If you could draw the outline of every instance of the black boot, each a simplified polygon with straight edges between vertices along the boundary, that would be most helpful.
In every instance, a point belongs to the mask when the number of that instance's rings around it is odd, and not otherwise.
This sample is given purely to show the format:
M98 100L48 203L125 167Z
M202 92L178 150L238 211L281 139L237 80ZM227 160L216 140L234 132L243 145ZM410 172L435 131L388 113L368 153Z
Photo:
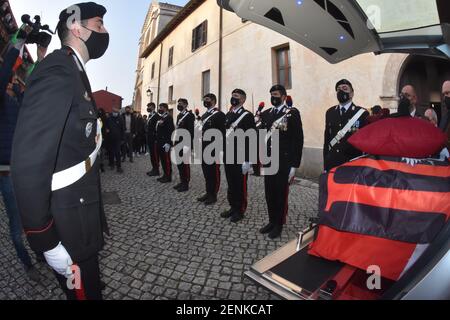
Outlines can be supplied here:
M206 194L204 196L197 198L197 201L200 202L205 202L208 198L208 196L210 195Z
M169 177L166 176L162 177L159 181L159 182L164 184L172 182L172 179Z
M233 216L234 212L231 208L230 210L229 210L222 212L220 216L225 219L231 218Z
M233 223L237 223L244 219L244 214L238 213L234 213L233 216L232 216L230 221Z
M283 230L283 227L278 225L276 226L275 226L269 234L269 238L272 239L280 238Z
M204 205L211 205L217 202L217 196L215 195L208 195L208 197L204 203L206 204Z
M153 177L160 176L160 172L153 170L149 172L146 174L150 177Z
M262 234L266 234L270 233L274 228L276 226L272 223L270 223L264 227L261 230L260 228L260 233Z
M179 189L178 187L178 192L183 193L189 191L189 185L186 183L182 183L180 187Z
M173 188L174 189L178 191L182 186L182 183L180 183Z

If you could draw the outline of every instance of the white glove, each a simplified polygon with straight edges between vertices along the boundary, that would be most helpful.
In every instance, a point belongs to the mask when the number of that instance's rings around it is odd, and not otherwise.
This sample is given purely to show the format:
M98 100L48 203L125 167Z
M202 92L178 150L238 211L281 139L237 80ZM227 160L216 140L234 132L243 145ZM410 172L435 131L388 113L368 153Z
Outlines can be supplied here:
M185 146L183 148L183 153L184 155L189 154L189 153L191 150L189 147Z
M253 168L252 169L252 164L248 162L244 162L246 163L243 163L242 167L242 171L243 175L247 175L247 174L251 173L251 172Z
M441 151L440 156L440 161L444 161L449 158L450 158L450 154L448 149L446 148L445 148Z
M291 168L288 181L290 185L291 184L295 181L294 180L296 175L296 170L297 172L296 168Z
M409 158L402 158L402 161L407 162L405 163L413 167L419 163L420 161L419 159Z
M169 152L171 148L170 144L165 144L163 147L164 150L167 154Z
M63 245L60 242L57 247L52 250L48 251L44 253L45 258L49 266L59 274L68 278L72 275L71 266L73 265L73 261Z

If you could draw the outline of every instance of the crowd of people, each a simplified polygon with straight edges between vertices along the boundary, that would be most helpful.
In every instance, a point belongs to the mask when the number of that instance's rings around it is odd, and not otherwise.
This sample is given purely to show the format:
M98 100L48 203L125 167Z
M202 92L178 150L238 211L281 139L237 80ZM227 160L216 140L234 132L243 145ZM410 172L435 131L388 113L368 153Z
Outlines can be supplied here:
M148 155L147 145L148 147L147 136L147 116L139 114L130 107L126 107L124 114L118 107L114 107L111 113L106 113L103 109L99 109L99 117L102 121L103 125L102 131L103 141L102 150L100 160L100 170L105 173L105 160L107 160L110 169L115 170L119 173L123 173L122 164L128 158L132 164L135 157Z

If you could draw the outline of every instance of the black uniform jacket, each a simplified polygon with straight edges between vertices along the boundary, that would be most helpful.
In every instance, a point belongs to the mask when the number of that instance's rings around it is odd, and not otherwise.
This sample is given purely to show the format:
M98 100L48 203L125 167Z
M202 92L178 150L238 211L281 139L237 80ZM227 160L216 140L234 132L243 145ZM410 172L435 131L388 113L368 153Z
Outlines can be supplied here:
M187 112L180 113L177 117L177 129L182 129L187 130L190 134L191 138L190 147L192 148L193 144L194 134L195 121L195 117L193 113L190 111L185 111ZM179 141L175 141L174 144L178 144L181 140Z
M45 252L55 248L60 241L66 248L74 262L89 258L98 253L103 245L103 231L107 231L101 196L99 169L98 160L82 179L63 189L52 192L52 175L85 161L96 147L97 123L97 111L92 102L83 83L80 72L72 56L66 48L54 52L41 62L27 81L27 88L19 118L13 147L12 174L14 189L24 229L32 249L37 252Z
M268 109L261 114L261 129L271 130L274 123L285 116L287 123L287 131L279 130L279 152L280 166L286 167L286 169L293 168L299 168L301 164L304 144L304 136L301 116L299 110L294 108L289 108L285 105L281 110L281 112L275 115L274 109ZM269 154L273 157L270 146L273 142L271 138L268 143L269 145Z
M156 141L159 146L162 147L167 144L171 145L172 147L172 135L175 130L174 122L172 117L168 114L162 116L160 120L157 122L156 129Z
M214 129L220 131L222 135L223 140L225 140L225 129L226 117L224 113L216 108L214 108L205 113L202 117L201 120L203 124L202 131L202 144L203 152L213 141L206 141L204 138L205 133L210 129ZM213 156L215 156L214 154L213 152Z
M257 133L255 120L254 115L243 107L242 107L236 112L231 111L227 113L225 127L226 131L231 130L231 126L236 125L235 130L243 130L245 134L250 130L254 130L255 136ZM236 138L234 142L235 147L234 154L234 164L243 164L237 162L243 162L239 161L237 153L241 151L245 151L245 161L250 163L250 143L249 139L246 139L245 144L245 150L239 150L237 142ZM246 112L247 114L236 124L236 123ZM226 141L227 144L232 144L234 141ZM227 155L227 149L225 145L225 155ZM258 148L255 148L256 153ZM227 161L226 158L223 160ZM256 158L258 156L255 154Z
M119 115L115 117L112 115L107 118L105 125L106 129L108 130L108 139L113 142L115 142L115 143L124 141L125 129L125 125L123 117Z
M339 131L343 129L346 125L356 114L362 108L353 104L349 107L348 111L341 116L340 110L340 106L335 106L329 109L326 114L326 125L324 141L324 160L325 170L330 170L362 155L362 152L353 147L347 142L351 135L360 129L367 125L367 118L369 117L369 113L365 112L351 129L340 142L331 149L330 146L331 141L336 137Z
M149 119L147 122L147 133L148 143L151 144L155 143L156 139L156 126L159 120L161 120L161 118L159 114L155 112L153 115L149 115Z

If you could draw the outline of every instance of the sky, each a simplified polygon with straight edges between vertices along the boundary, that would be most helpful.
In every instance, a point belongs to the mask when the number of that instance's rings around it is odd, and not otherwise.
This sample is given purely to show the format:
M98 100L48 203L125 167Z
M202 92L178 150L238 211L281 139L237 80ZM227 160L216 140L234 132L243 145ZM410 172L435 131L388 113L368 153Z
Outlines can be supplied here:
M139 38L141 31L151 0L97 0L96 2L106 7L108 11L104 18L105 26L110 34L110 43L107 53L100 59L90 61L87 65L87 72L94 92L108 87L109 91L124 97L123 106L129 105L132 101L136 74ZM41 15L42 24L48 24L53 31L57 26L59 13L64 9L83 0L41 0L37 1L23 0L10 0L10 4L17 22L20 23L22 14L29 14L32 18L36 15ZM61 46L56 34L49 47L48 54ZM184 6L189 0L165 0L164 2ZM36 45L28 45L29 50L35 58Z

